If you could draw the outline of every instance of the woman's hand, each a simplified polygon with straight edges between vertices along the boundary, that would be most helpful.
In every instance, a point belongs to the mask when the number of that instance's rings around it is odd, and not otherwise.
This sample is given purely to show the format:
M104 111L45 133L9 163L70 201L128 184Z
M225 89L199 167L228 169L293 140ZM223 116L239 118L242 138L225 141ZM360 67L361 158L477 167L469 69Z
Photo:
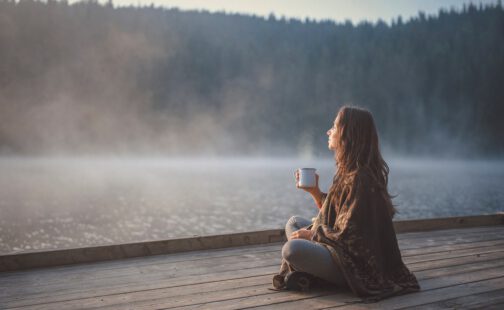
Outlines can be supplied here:
M313 194L320 193L319 184L319 175L315 173L316 185L313 187L305 187L299 186L299 170L296 170L295 173L296 187L299 189L301 189L313 195Z
M316 183L315 187L303 187L299 186L299 170L296 170L295 172L296 186L297 188L302 189L310 194L314 200L315 203L319 209L321 209L323 201L326 195L326 194L322 193L319 187L319 175L315 174Z
M290 239L302 239L311 240L311 239L313 235L314 231L305 229L300 229L296 231L295 231L291 234Z

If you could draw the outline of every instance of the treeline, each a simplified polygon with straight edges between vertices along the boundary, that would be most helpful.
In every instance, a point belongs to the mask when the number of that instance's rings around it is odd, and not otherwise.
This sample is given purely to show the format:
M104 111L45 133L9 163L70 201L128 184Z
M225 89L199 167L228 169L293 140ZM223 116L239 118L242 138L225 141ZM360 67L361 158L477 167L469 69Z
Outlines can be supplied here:
M406 21L398 17L391 24L362 22L358 24L278 18L272 15L268 18L232 14L185 11L155 7L114 7L112 3L101 5L94 1L76 3L0 0L0 154L94 153L199 154L240 154L244 155L275 154L326 154L326 134L340 105L349 104L366 107L375 114L383 148L401 154L426 155L504 156L504 11L500 3L484 6L469 5L460 10L441 10L435 17L422 14Z

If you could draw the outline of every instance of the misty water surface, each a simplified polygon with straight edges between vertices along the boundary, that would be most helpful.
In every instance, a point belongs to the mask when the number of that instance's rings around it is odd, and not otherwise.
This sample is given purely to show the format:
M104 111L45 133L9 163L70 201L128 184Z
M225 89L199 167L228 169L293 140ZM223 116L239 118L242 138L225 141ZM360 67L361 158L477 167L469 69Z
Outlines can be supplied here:
M106 160L90 159L0 159L0 253L130 242L256 230L282 227L291 214L310 218L316 215L317 210L309 195L295 188L293 174L296 167L316 167L320 176L322 190L327 190L335 170L332 160L248 159L185 160L181 159ZM504 194L504 162L391 160L390 192L398 196L394 200L398 210L397 219L428 218L461 215L488 214L503 210Z

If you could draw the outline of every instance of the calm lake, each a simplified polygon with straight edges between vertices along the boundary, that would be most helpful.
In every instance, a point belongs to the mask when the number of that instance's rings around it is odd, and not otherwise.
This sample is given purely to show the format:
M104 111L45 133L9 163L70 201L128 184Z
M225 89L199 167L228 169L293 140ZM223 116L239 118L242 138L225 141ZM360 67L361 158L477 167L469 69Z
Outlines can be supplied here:
M299 215L309 218L315 216L318 211L309 195L295 187L294 170L299 167L315 167L320 175L321 188L326 192L335 170L333 160L262 159L217 159L213 160L171 159L114 160L100 159L24 159L2 158L0 164L0 254L25 251L98 245L257 230L282 227L290 216ZM395 219L411 219L496 213L504 210L504 161L453 161L399 160L388 160L391 170L389 188L399 212Z

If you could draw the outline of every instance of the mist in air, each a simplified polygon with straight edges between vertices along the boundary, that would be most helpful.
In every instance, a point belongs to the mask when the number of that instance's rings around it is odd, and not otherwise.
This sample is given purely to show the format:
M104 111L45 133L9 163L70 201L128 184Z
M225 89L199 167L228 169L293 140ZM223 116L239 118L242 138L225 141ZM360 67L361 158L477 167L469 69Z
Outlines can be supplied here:
M426 157L501 157L504 151L502 112L504 70L502 30L503 10L498 4L482 7L469 6L460 11L441 11L435 17L423 15L404 21L399 17L392 24L378 23L342 24L235 15L189 12L158 8L116 8L91 2L74 4L33 2L2 2L0 13L1 72L0 91L0 154L13 156L90 155L153 156L331 156L327 153L325 132L330 127L339 107L345 104L367 107L376 118L383 149L391 154Z
M504 112L504 57L504 10L499 4L477 7L470 5L460 10L441 10L435 17L422 14L407 20L397 17L390 25L382 22L340 23L202 12L191 12L151 7L115 7L94 2L20 2L0 1L0 202L0 253L137 241L282 227L291 215L313 216L316 212L310 197L295 188L293 181L294 168L310 166L318 169L324 191L329 187L335 168L326 135L341 105L355 105L369 109L375 118L385 159L391 165L390 192L397 195L398 219L493 213L502 209L504 176L504 123L500 119Z

